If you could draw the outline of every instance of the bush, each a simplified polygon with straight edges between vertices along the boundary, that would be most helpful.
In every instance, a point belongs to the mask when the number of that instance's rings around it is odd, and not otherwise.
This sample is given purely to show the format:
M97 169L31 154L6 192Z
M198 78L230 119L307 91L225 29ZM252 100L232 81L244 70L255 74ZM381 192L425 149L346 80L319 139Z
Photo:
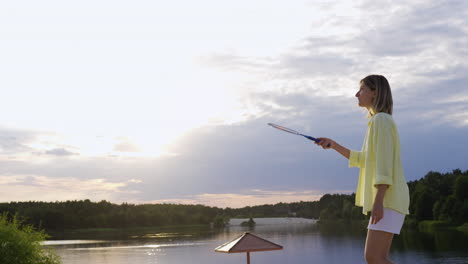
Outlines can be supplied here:
M464 223L464 224L458 227L457 226L457 230L465 233L468 235L468 223Z
M256 225L256 224L252 217L247 221L245 221L241 223L241 226L245 226L252 227Z
M2 264L56 264L60 263L59 257L53 253L43 248L40 244L40 242L45 240L48 236L42 231L37 231L30 225L23 224L16 216L10 217L5 213L0 216L0 259Z
M218 215L214 218L214 227L225 227L229 222L229 218L224 216Z

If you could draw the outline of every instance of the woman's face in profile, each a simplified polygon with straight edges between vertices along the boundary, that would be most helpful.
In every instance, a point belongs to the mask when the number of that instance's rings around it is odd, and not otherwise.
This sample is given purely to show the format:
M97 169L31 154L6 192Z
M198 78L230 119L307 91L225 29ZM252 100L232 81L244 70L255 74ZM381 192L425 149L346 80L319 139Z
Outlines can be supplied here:
M363 83L362 83L359 90L356 94L355 96L358 98L358 105L361 107L365 107L367 108L372 107L374 98L375 98L375 91L373 91L367 86Z

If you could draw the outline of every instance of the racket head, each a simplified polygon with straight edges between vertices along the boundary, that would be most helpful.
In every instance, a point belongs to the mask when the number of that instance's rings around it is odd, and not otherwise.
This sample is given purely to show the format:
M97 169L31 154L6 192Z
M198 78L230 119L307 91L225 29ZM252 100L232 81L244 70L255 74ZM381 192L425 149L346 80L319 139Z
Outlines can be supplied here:
M298 135L302 135L300 133L294 130L287 128L286 127L271 123L269 123L267 124L275 128L283 131L286 132Z

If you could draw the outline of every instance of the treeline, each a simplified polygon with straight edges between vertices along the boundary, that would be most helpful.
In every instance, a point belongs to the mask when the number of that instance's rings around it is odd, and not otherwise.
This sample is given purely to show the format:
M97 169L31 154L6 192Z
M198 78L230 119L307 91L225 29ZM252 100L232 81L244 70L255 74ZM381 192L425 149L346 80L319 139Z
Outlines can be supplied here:
M355 194L326 194L318 201L304 201L292 203L281 203L270 205L249 206L235 209L231 208L224 209L199 205L165 204L147 204L137 205L124 203L120 205L114 204L107 201L93 202L89 200L58 202L22 202L0 203L0 214L5 212L11 215L17 215L34 226L50 230L57 230L87 228L117 228L161 226L174 225L206 225L213 223L217 226L222 226L229 218L288 217L300 217L324 220L362 220L369 217L362 214L362 208L354 206ZM456 224L461 224L468 221L468 170L464 172L457 169L449 173L429 172L422 179L408 182L410 193L410 214L408 218L414 221L431 220L438 220Z
M448 173L442 173L431 171L422 178L418 180L408 182L410 197L410 214L407 218L413 222L417 222L425 220L432 220L441 221L453 224L462 224L468 222L468 170L463 172L459 169L456 169ZM345 219L356 220L368 218L370 214L367 217L362 214L362 208L354 206L355 195L332 195L326 194L320 200L318 206L321 220L336 219Z
M444 221L456 224L461 224L468 221L468 170L463 172L457 168L450 173L429 172L422 179L410 182L408 184L411 196L410 211L410 217L417 221L428 220L433 220Z
M425 220L431 220L442 221L453 224L462 224L468 222L468 170L463 172L459 169L456 169L448 173L442 173L431 171L422 178L418 180L408 182L410 197L410 214L407 218L413 222L417 222ZM355 195L325 194L314 208L319 210L314 210L312 217L316 218L319 214L321 220L337 219L354 220L364 219L370 217L362 214L362 208L354 206Z
M324 219L333 218L345 218L362 219L361 209L353 205L354 195L334 194L326 194L318 201L308 202L304 201L292 203L280 203L273 205L248 206L241 208L219 208L200 205L166 204L147 204L137 205L124 203L119 205L107 201L93 202L89 200L57 202L20 202L0 203L0 213L6 213L11 216L16 215L27 223L39 228L50 230L83 229L92 228L116 228L149 227L175 225L207 225L212 223L216 226L222 226L231 218L289 217L320 218Z
M291 203L280 203L273 205L248 206L243 208L235 209L224 208L224 214L230 217L243 218L253 217L255 218L262 217L291 217L291 216L325 220L334 219L360 220L366 218L362 213L362 208L354 205L355 195L354 193L350 195L344 194L324 194L319 201L308 202L304 201Z
M84 228L118 228L159 226L176 225L187 225L208 224L214 220L216 216L222 214L222 209L200 205L150 204L137 205L124 203L120 205L114 204L107 201L95 202L88 200L80 201L52 202L22 202L0 203L0 213L5 212L11 215L17 215L29 224L45 229L52 230L77 229Z

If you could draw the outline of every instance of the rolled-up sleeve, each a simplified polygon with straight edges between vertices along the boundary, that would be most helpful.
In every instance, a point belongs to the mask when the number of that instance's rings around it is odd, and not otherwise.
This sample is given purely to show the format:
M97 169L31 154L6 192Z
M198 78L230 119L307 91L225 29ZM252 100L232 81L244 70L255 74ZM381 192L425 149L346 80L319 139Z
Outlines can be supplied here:
M394 157L394 143L392 127L390 123L386 120L382 118L376 118L375 122L374 122L372 131L373 135L373 142L375 154L375 179L374 186L381 184L392 185L393 183L393 169Z
M362 152L351 150L350 149L349 166L350 167L361 167L361 159L363 159L362 154Z

